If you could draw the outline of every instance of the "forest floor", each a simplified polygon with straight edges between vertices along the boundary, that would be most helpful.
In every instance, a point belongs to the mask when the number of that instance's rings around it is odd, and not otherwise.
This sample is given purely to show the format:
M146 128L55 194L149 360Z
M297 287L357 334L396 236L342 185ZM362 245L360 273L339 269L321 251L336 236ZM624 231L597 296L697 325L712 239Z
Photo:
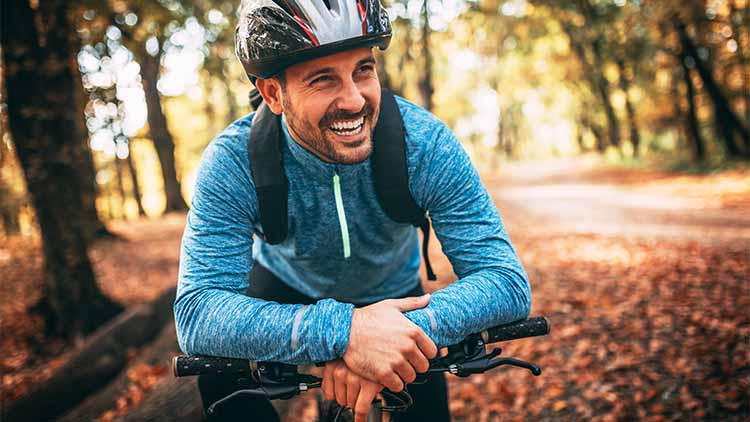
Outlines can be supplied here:
M515 341L504 345L504 354L535 362L544 370L539 378L519 369L507 369L465 379L449 377L450 408L455 420L746 420L750 415L750 218L750 170L734 170L711 175L691 175L595 166L579 160L504 165L499 175L484 178L530 278L533 292L532 315L546 315L553 324L548 337ZM32 383L41 382L65 360L67 348L62 343L42 339L40 319L29 315L26 308L36 300L41 284L41 258L38 241L17 238L0 245L0 322L0 366L3 403L22 395ZM127 305L148 301L175 284L184 215L170 215L160 219L112 224L112 229L127 240L97 242L91 253L102 288L113 298ZM424 284L427 290L435 290L456 279L435 241L431 243L431 257L440 282ZM314 404L308 396L294 402L289 412L298 421L314 415ZM149 376L170 377L166 371L151 371Z

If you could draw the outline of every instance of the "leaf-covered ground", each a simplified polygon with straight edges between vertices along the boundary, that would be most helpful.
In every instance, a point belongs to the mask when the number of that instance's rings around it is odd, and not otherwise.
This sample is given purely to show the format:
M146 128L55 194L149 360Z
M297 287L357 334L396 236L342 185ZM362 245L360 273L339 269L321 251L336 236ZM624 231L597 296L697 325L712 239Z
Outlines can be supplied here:
M746 420L750 414L750 217L746 212L750 198L750 174L738 171L712 177L603 170L543 174L540 168L509 168L508 173L516 175L514 182L505 178L488 183L531 280L533 292L532 315L547 315L553 328L549 337L509 342L503 347L506 354L535 362L544 369L539 378L519 369L508 369L465 380L450 378L451 412L457 420Z
M28 313L27 308L37 302L42 286L43 261L38 237L13 237L0 244L0 325L0 376L3 384L0 393L0 404L8 402L24 394L32 384L44 381L64 362L71 347L59 341L46 339L42 335L43 324L40 317ZM179 245L185 219L184 214L171 214L157 220L142 220L132 223L110 223L111 230L119 235L121 239L96 241L90 253L99 284L105 293L125 306L146 302L155 298L162 292L176 284L179 253Z
M540 378L515 367L465 379L449 377L450 407L455 420L747 420L750 415L750 221L744 210L750 208L750 172L738 171L709 176L670 175L666 173L544 165L535 167L526 165L503 169L503 178L485 178L531 280L533 292L532 315L546 315L553 325L550 336L501 344L504 354L531 361L544 368ZM65 345L41 339L39 321L27 315L24 308L35 300L40 284L41 259L35 244L15 239L0 248L0 288L2 399L17 397L32 383L40 381L64 360ZM114 228L131 241L101 242L91 251L103 289L122 303L131 304L151 299L175 283L179 242L185 216L175 215L160 220L121 224ZM441 282L424 286L431 291L455 279L436 242L430 252ZM296 421L314 414L309 393L291 407ZM163 373L151 370L148 385L127 399L129 404L117 407L118 415L134 404Z

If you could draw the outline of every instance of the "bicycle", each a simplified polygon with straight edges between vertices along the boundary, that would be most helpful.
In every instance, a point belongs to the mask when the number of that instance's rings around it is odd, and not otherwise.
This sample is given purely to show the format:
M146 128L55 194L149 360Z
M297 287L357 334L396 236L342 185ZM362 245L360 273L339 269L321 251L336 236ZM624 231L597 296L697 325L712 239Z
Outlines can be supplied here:
M243 359L193 355L182 355L174 358L172 364L175 377L195 376L205 374L222 374L236 376L238 384L249 387L234 392L216 401L207 408L207 413L212 414L216 408L231 399L242 395L262 397L272 400L281 399L289 399L301 393L321 386L322 379L316 376L299 372L299 366L274 362L260 362ZM484 372L505 365L515 366L528 369L535 376L541 375L541 369L532 363L510 357L497 358L502 352L502 348L495 348L488 353L485 346L497 342L549 334L549 321L544 317L535 317L490 328L482 332L469 335L462 341L449 347L446 355L431 360L428 372L447 372L459 377L466 377ZM374 399L367 421L382 421L383 412L392 413L403 412L413 403L406 387L402 392L393 392L386 389L381 392L386 404L380 399ZM345 408L334 403L333 407L329 408L320 419L338 421ZM418 374L417 379L411 384L417 384L425 381L425 374ZM331 418L330 413L336 414Z

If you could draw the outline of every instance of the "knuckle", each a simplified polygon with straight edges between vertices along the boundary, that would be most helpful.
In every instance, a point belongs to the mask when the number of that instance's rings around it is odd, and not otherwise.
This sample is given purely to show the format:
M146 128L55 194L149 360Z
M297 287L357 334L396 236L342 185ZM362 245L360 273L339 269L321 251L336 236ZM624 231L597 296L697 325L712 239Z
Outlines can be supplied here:
M419 348L416 343L411 343L408 345L407 352L411 354L421 355L420 349Z
M385 379L386 378L392 373L391 366L380 368L376 373L377 378L381 379Z
M334 376L339 379L342 379L346 377L348 372L345 367L340 367L342 366L338 367L334 370Z
M405 343L401 345L400 345L398 349L401 355L406 355L411 353L412 349L411 345L409 343Z

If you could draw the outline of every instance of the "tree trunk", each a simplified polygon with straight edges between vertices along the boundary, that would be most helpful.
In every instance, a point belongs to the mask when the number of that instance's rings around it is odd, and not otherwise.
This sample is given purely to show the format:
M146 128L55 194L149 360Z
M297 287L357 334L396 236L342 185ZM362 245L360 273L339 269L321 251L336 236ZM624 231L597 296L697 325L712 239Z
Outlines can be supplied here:
M2 224L2 230L5 235L13 235L20 232L19 211L20 211L21 199L11 186L11 182L5 178L3 172L0 172L0 224ZM0 149L0 168L4 168L15 157L10 157L12 151L4 142L1 135L7 128L5 121L5 116L2 110L0 110ZM5 93L3 89L3 98Z
M716 82L708 64L699 57L695 43L689 36L684 23L675 15L674 24L680 39L682 50L682 54L693 58L696 69L712 102L714 110L714 116L718 133L724 142L728 155L733 158L739 157L750 158L750 134L733 111L727 99ZM742 147L735 142L735 132L743 142Z
M156 56L152 56L145 51L141 52L141 61L144 89L147 105L147 118L149 125L149 132L160 162L166 200L166 212L185 210L187 206L181 194L181 186L176 173L174 153L175 146L167 125L167 121L161 106L161 98L157 88L157 84L160 71L161 48Z
M18 200L13 193L10 188L6 186L5 182L1 176L0 179L0 224L2 224L2 230L5 235L13 235L20 232Z
M580 113L577 119L576 130L576 142L579 148L579 152L584 153L589 152L590 148L585 145L584 138L586 131L591 131L587 124L587 119L584 113Z
M176 290L171 289L161 294L154 302L131 307L87 338L80 346L69 353L64 364L57 368L45 382L34 385L26 394L2 409L1 419L6 422L23 421L50 421L74 407L88 396L98 391L114 378L131 362L132 351L139 351L162 331L162 327L168 325L174 333L171 310ZM77 419L83 421L91 421L96 418ZM168 356L162 355L162 360L167 360Z
M640 142L640 137L635 110L630 100L630 82L624 60L618 57L617 62L620 74L619 77L620 87L623 91L625 96L625 103L630 129L630 141L633 147L633 151L634 157L638 157L638 154Z
M412 32L409 24L402 25L401 32L403 35L403 44L405 49L404 53L399 57L398 64L398 68L402 70L401 74L399 76L398 80L399 82L397 87L392 82L393 88L393 92L398 95L403 96L405 95L407 84L406 70L409 64L413 59L410 50L413 43L412 36ZM393 24L395 26L400 21L396 20Z
M602 62L598 44L599 40L590 43L592 47L592 54L594 58L594 64L592 65L586 56L586 52L583 44L584 40L576 35L577 30L568 23L563 21L559 21L570 42L571 47L582 65L585 78L605 113L608 124L609 144L616 147L620 145L619 124L609 96L609 86L608 82L602 73ZM607 146L602 137L601 129L592 125L587 125L594 133L597 140L597 150L602 153Z
M88 240L100 238L113 238L117 236L108 230L100 218L96 206L98 191L96 181L96 170L91 150L86 142L82 142L74 151L75 164L80 183L82 200L81 205L84 233ZM87 140L89 136L84 119L84 108L87 99L81 81L80 75L74 70L73 92L75 96L76 113L79 117L75 119L77 131L76 137ZM73 51L78 51L80 46L78 42L73 42Z
M204 84L206 91L205 98L204 111L207 121L207 128L212 135L218 133L220 129L217 127L219 123L217 117L216 109L213 103L213 91L215 84L212 76L208 73Z
M44 291L37 309L42 310L46 324L46 332L70 339L79 338L119 312L121 308L102 294L98 288L87 252L87 242L81 222L81 192L73 154L84 140L76 137L76 120L83 117L76 113L74 88L76 61L76 52L69 43L69 37L75 33L67 21L69 3L63 0L50 0L39 3L36 13L26 1L2 1L2 46L6 74L9 126L25 176L42 237L45 262ZM35 20L37 16L43 25L37 26ZM43 28L46 32L38 33L36 28Z
M119 204L120 214L121 218L128 220L128 217L126 211L127 196L125 190L123 180L123 172L121 160L117 157L114 158L115 169L117 177L116 179L117 185L118 195L120 199Z
M432 77L432 54L430 48L430 37L431 31L429 21L429 13L428 0L423 0L422 15L422 35L421 40L424 66L422 70L422 77L419 84L423 107L432 112L433 106L433 101L432 97L434 91Z
M133 195L135 198L138 209L138 216L145 216L146 214L142 204L142 201L140 187L137 176L137 172L134 164L132 158L132 149L129 149L129 152L126 161L130 175L131 183L133 191Z
M606 144L602 128L598 125L584 112L582 115L580 120L582 125L590 131L593 135L595 139L595 147L598 153L603 153L606 149L607 144Z
M377 71L378 77L380 81L381 86L391 91L393 91L392 81L388 73L386 68L387 56L384 54L378 54L377 59Z
M96 183L96 172L90 148L84 142L76 151L74 158L78 176L80 181L81 191L81 212L83 220L83 227L86 237L90 240L98 238L112 238L117 236L108 230L100 218L96 206L96 200L98 195L98 191ZM79 134L83 139L87 139L88 133L84 132ZM79 113L81 119L83 119L83 112Z
M682 120L684 121L685 131L690 139L693 153L693 160L696 162L701 162L705 160L705 143L700 132L695 102L695 88L690 74L690 70L686 63L687 56L681 54L679 58L683 73L683 78L687 89L688 111L687 115ZM678 102L676 106L679 113L682 114Z
M608 126L609 140L610 144L616 147L620 147L620 125L610 99L610 92L609 83L603 73L604 64L602 59L601 46L602 39L600 35L591 45L594 61L593 69L595 69L596 90L599 94L608 122Z
M750 125L750 51L746 51L742 41L742 37L743 26L736 23L733 17L740 14L737 4L737 0L730 1L730 13L734 36L737 42L737 49L736 53L739 58L741 72L741 76L743 83L743 95L745 119L745 123ZM748 30L747 25L750 25L750 5L745 4L744 9L745 14L744 19L746 37L750 38L750 30Z

